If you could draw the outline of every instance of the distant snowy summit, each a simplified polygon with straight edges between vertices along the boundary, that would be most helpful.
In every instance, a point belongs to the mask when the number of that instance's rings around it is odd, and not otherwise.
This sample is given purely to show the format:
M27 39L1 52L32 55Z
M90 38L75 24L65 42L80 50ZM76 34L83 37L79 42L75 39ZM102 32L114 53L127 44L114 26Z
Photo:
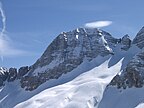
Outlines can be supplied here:
M17 71L18 70L14 68L6 69L2 69L2 67L0 72L1 72L0 76L1 78L0 83L0 87L4 85L6 81L10 82L15 80L20 79L21 87L31 91L35 89L45 82L46 82L53 79L58 79L62 77L63 75L68 73L75 69L86 60L90 61L100 56L115 59L115 62L118 62L118 60L131 52L129 59L126 59L123 65L123 71L125 71L131 66L129 66L133 60L132 57L136 55L141 55L142 52L140 52L144 46L144 28L141 29L133 40L132 41L128 35L126 35L119 39L115 38L110 34L109 33L99 29L95 28L77 28L77 29L67 32L63 32L59 34L47 48L40 58L31 66L22 67ZM113 79L112 84L115 85L119 82L114 80ZM78 76L79 74L74 73L77 75L74 75L72 79ZM112 62L108 65L111 66L115 64ZM135 57L134 59L140 59ZM69 81L67 80L62 83ZM119 76L116 76L116 80L117 78ZM135 49L132 48L137 48ZM135 62L134 65L136 64Z

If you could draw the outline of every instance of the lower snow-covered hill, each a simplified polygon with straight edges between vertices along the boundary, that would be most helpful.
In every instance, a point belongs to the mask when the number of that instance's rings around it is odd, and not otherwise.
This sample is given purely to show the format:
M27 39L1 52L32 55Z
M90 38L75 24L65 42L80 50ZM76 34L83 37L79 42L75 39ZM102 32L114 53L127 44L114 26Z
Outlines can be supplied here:
M108 64L109 60L107 60L107 61L100 65L100 66L93 68L93 69L82 74L73 80L65 84L61 85L48 89L45 90L26 101L22 103L17 105L15 108L93 108L97 107L103 96L103 93L107 85L108 84L109 84L113 77L119 72L120 72L122 60L115 65L110 68L108 68ZM78 67L81 68L86 68L84 67Z
M118 89L115 87L108 87L105 91L103 97L103 98L100 103L98 108L137 108L144 108L144 106L142 107L142 105L141 103L143 103L144 101L144 90L143 86L142 88L136 88L134 87L126 89ZM140 104L141 104L141 105L139 106L138 105ZM138 107L136 107L137 105Z
M20 88L19 87L19 83L17 82L11 83L7 83L5 87L1 89L1 93L0 98L1 96L1 102L0 107L9 108L15 107L16 108L86 108L93 108L97 107L103 96L103 93L106 87L110 82L115 75L119 72L121 68L122 60L113 66L109 68L108 69L108 64L110 60L110 59L105 58L106 61L97 67L94 68L78 76L78 77L71 81L67 83L54 87L46 89L46 87L48 87L50 83L54 83L52 82L46 83L41 86L37 89L33 91L28 92ZM99 57L94 60L88 63L85 63L89 61L87 61L78 67L75 71L79 72L82 69L87 68L85 67L86 65L84 64L90 64L91 67L93 65L92 64L96 63L96 61L104 59ZM18 104L20 101L25 101L19 104ZM43 91L39 91L40 89L45 90ZM8 95L7 92L12 92ZM70 74L69 78L72 75Z

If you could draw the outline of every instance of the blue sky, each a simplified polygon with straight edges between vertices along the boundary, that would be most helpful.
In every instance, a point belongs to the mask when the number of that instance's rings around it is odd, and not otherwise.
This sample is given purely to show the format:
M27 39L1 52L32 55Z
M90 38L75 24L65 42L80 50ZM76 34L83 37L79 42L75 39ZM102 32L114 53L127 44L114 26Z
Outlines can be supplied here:
M144 8L143 6L144 2L143 0L90 0L1 0L5 14L6 18L6 34L8 39L8 43L13 50L14 48L14 52L18 52L17 54L13 54L3 55L4 57L3 61L0 59L0 66L11 67L18 67L26 65L30 65L34 63L41 55L46 48L50 43L60 32L65 31L69 31L74 29L78 27L83 27L86 23L98 21L110 21L113 23L110 25L101 29L105 30L110 33L115 37L121 37L126 34L129 34L133 38L136 34L141 28L144 24L144 16L143 12ZM0 29L2 24L0 21Z

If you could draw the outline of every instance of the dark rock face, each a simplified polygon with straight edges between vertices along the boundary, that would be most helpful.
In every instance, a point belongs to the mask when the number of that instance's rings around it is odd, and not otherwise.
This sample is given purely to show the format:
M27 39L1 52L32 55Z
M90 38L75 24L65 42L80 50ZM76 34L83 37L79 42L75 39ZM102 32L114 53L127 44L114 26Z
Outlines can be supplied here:
M29 69L29 67L27 66L23 66L25 67L20 67L20 70L19 68L17 78L20 79L26 74L28 73Z
M42 67L49 64L54 60L62 61L62 62L69 59L82 58L85 56L90 58L95 57L99 54L102 55L107 55L113 52L108 50L107 49L104 45L104 44L109 47L108 45L110 44L114 44L115 40L111 35L105 32L101 31L97 29L92 30L88 29L79 28L79 29L72 31L68 32L64 32L59 35L48 47L44 53L41 57L41 58L37 60L37 62L33 65L31 70L29 71L32 71L38 67ZM107 39L109 42L108 44L105 40ZM104 54L105 53L107 54Z
M120 48L126 51L130 48L131 44L131 40L129 36L128 35L124 35L126 36L123 36L121 40L121 44L124 45Z
M38 76L33 76L29 77L27 76L21 79L21 86L22 88L26 87L25 90L27 90L31 91L35 89L44 82L42 81L41 80ZM29 81L29 83L26 82Z
M144 26L137 34L132 43L137 45L138 47L142 49L144 46Z
M10 68L9 71L9 75L7 81L10 82L15 80L17 76L17 69L15 68Z
M86 58L89 60L91 60L99 55L102 56L106 56L113 53L112 49L108 46L113 46L117 43L117 39L113 38L109 33L102 31L98 29L86 29L80 28L73 31L68 32L64 32L59 35L48 47L42 56L38 59L34 65L32 65L27 76L23 77L21 82L23 89L24 87L28 90L30 90L37 87L42 83L43 83L48 80L53 79L58 79L61 75L71 71L74 69L83 62L83 59ZM37 85L35 80L35 82L34 83L32 79L37 80ZM39 69L40 67L40 71Z
M126 68L122 73L121 75L116 75L112 81L111 81L110 85L115 85L119 88L123 88L125 89L127 87L135 87L140 88L138 87L143 87L144 83L144 51L141 52L134 57L129 63Z
M137 46L141 49L142 49L141 51L140 53L139 53L131 60L123 71L121 75L116 75L113 79L110 84L111 85L117 86L119 88L124 88L124 89L128 87L130 88L131 87L135 87L140 88L138 87L143 87L144 83L144 50L141 48L143 48L144 46L144 26L137 34L135 38L133 39L132 44L133 45L135 44ZM129 48L131 41L129 40L127 34L122 40L124 39L124 43L123 41L121 42L125 45L123 49L127 48L125 49L127 50Z
M8 77L9 74L7 69L2 67L0 69L0 87L4 85L4 81L6 81Z
M28 66L24 66L26 67L22 67L18 70L20 71L18 73L16 68L12 68L6 69L8 68L2 68L1 66L0 71L0 87L3 86L5 81L10 82L12 82L16 80L17 79L22 79L23 75L24 75L28 72L29 68Z

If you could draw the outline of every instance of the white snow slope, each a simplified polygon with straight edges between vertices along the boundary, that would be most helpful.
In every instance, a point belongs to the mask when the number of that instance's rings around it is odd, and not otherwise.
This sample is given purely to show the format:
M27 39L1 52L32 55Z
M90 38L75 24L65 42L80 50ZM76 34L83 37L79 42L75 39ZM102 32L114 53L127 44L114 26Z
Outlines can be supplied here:
M144 108L144 104L142 104L144 101L144 88L134 88L136 87L125 89L127 90L123 89L118 89L115 87L108 87L105 91L103 97L103 98L100 103L99 106L99 108Z
M82 74L73 80L67 83L51 88L45 90L34 96L26 101L23 102L15 106L15 108L96 108L101 100L103 96L103 93L107 85L118 72L120 72L122 60L113 66L109 68L108 69L108 64L109 60L107 60L107 61L100 65L101 66L96 67L89 71Z
M134 108L144 108L144 103L140 103L137 107Z

